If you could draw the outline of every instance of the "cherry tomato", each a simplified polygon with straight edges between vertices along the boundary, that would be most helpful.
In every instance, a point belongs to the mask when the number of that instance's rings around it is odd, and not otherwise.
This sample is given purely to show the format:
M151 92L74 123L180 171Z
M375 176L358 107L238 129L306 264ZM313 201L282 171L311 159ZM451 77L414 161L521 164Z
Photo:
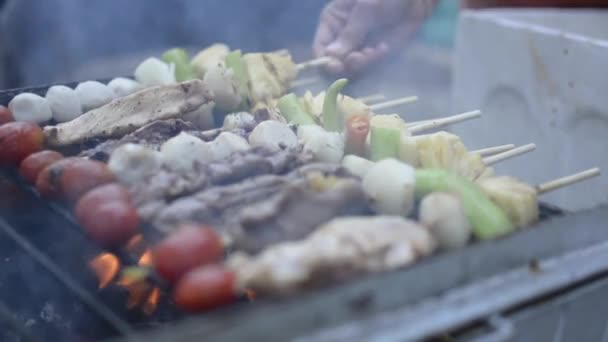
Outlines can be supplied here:
M173 298L178 307L185 311L194 312L199 312L216 308L230 303L234 301L236 297L235 292L235 274L223 266L215 265L208 265L193 270L185 275L176 285L173 295Z
M37 152L30 155L21 162L20 167L20 173L23 178L28 182L34 184L36 181L38 174L45 168L49 165L55 162L64 158L62 154L55 151L45 150L43 151Z
M87 209L80 212L77 218L78 221L88 235L102 247L117 247L127 242L130 238L136 234L140 223L140 220L135 207L127 201L113 200Z
M171 282L175 282L183 275L189 271L199 266L215 262L221 259L223 255L223 245L220 237L212 228L205 226L187 225L180 228L162 241L153 249L154 260L158 273L164 278Z
M346 123L345 144L347 153L362 156L364 156L366 151L366 141L370 127L370 119L369 115L353 115L347 119Z
M117 201L123 203L131 203L129 193L127 188L117 183L109 183L95 188L88 192L79 199L74 210L75 216L79 221L84 220L88 212L91 211L105 203Z
M73 202L77 201L80 197L88 191L100 185L112 182L114 178L107 165L101 162L77 157L72 157L60 160L48 166L39 173L36 183L36 187L41 194L46 197L61 199L66 199Z
M6 165L17 166L24 159L31 154L42 150L44 141L44 136L40 127L34 123L26 122L11 122L0 126L0 164Z
M14 121L14 119L12 113L8 107L0 105L0 125L2 125L6 123Z

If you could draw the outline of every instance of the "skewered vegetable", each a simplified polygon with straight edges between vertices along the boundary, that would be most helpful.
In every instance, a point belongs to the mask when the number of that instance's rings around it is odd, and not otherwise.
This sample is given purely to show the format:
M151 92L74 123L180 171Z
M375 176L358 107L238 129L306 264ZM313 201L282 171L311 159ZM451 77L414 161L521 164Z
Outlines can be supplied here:
M228 69L224 66L219 64L208 68L206 73L203 79L205 83L213 93L215 102L218 108L227 111L231 111L236 110L241 103L242 99L239 88L239 84L232 69Z
M193 58L191 62L199 78L203 78L206 73L208 68L216 65L217 67L218 63L223 64L227 55L230 53L229 47L223 44L214 44L201 51Z
M279 99L277 107L278 107L282 115L286 118L289 123L300 125L316 125L316 123L310 114L309 114L302 108L300 103L296 95L292 93L285 95Z
M370 159L373 161L379 161L388 158L394 158L396 159L400 157L400 152L402 135L407 133L407 126L403 120L397 115L376 115L371 118L370 123Z
M363 178L363 187L365 191L372 200L373 205L379 214L390 215L407 216L413 207L414 201L414 192L416 185L416 181L415 170L410 166L395 159L389 158L376 163L367 171Z
M75 217L88 235L102 247L116 247L125 243L136 234L140 220L136 209L131 203L127 189L114 183L110 183L96 188L86 193L77 203L75 209Z
M323 111L322 115L323 123L324 128L329 131L342 131L344 123L344 118L338 108L337 103L339 94L342 90L347 84L349 80L343 79L339 79L332 84L328 89L323 103Z
M367 151L366 142L370 129L370 115L352 115L346 120L345 135L345 153L361 156L365 156Z
M183 49L175 48L165 52L162 56L163 61L168 64L173 64L175 69L175 78L177 82L181 82L194 79L195 77L195 72L193 67L190 63L190 59L187 52Z
M153 252L155 266L159 274L164 278L172 283L177 281L184 275L197 267L219 261L223 255L223 247L221 237L211 228L206 226L190 225L185 225L172 233L153 248Z
M142 89L143 89L142 85L136 81L128 78L119 77L113 79L109 82L107 86L114 92L115 98L119 98L127 96L132 94Z
M134 73L135 80L145 87L157 86L160 85L169 85L176 82L175 73L175 66L172 64L168 64L156 58L152 57L142 62L136 69Z
M128 133L152 121L168 119L189 113L205 104L211 102L212 96L202 81L198 80L194 80L167 86L149 88L123 98L118 99L107 105L84 114L72 121L53 126L48 126L43 129L48 143L53 146L60 146L78 143L90 138L101 137L110 137Z
M414 137L418 151L419 166L423 168L438 168L447 170L453 173L464 177L470 180L475 180L486 171L486 167L483 162L482 158L477 154L473 154L469 153L459 137L453 134L445 132L438 132L433 134L418 136Z
M108 162L108 168L121 183L128 184L133 184L143 177L156 173L160 169L161 161L158 152L152 150L140 145L130 143L121 146L113 151Z
M22 121L40 123L48 121L52 118L52 112L48 100L36 94L28 93L21 93L14 97L8 105L13 117L17 121Z
M79 83L75 89L75 92L80 100L80 103L82 107L82 111L86 113L91 110L101 107L111 102L115 97L113 90L107 86L97 81L88 81Z
M0 126L0 165L18 165L28 156L43 149L44 136L39 126L30 122L10 122Z
M72 89L68 87L60 85L49 87L45 97L47 100L52 111L53 119L58 122L64 122L72 120L76 118L82 114L82 107L80 99L77 93Z
M215 265L211 265L196 269L184 276L177 284L175 288L173 298L178 307L189 312L199 312L214 309L233 302L236 298L234 286L235 286L235 276L233 272L221 266Z
M51 164L42 170L39 174L36 183L36 188L41 195L52 198L63 199L73 202L77 201L81 196L90 190L100 185L112 182L115 179L106 164L98 161L90 160L77 157L72 157L63 159Z
M160 149L161 158L163 165L172 170L179 172L187 172L195 168L197 163L204 164L213 160L214 158L212 146L204 142L200 139L182 131L180 134L170 139L163 144Z
M294 147L298 145L298 140L296 135L286 124L272 120L268 120L263 122L262 122L256 126L249 136L249 143L254 147L259 146L271 149L281 149Z
M463 205L458 195L452 193L436 192L428 195L423 198L420 204L419 213L419 221L428 228L440 247L447 249L454 249L464 247L470 239L471 233L471 226L465 213Z
M246 139L236 134L228 132L222 132L218 137L208 144L211 144L211 148L214 154L213 160L220 160L226 158L235 152L244 151L250 148L250 146Z
M249 75L249 94L253 103L262 102L278 98L287 92L289 85L295 78L297 74L296 66L293 62L289 54L285 55L276 53L248 53L243 56Z
M299 140L304 146L304 151L310 152L317 161L332 163L338 163L341 161L344 154L344 138L339 132L329 132L317 125L302 125L298 127L297 135Z
M413 222L399 217L378 216L376 217L351 217L335 219L321 226L305 240L272 245L256 256L251 257L238 253L233 254L226 263L237 275L237 289L249 288L260 294L291 293L313 284L320 273L330 278L335 274L344 274L344 271L359 272L376 272L394 269L412 263L417 257L430 254L435 247L435 243L427 230Z
M239 92L243 100L241 106L246 106L249 98L249 91L248 86L250 81L246 63L243 59L242 54L240 50L235 50L226 55L225 62L227 68L233 71L234 77L238 83L239 87Z
M514 228L507 215L500 208L487 198L479 186L467 179L444 170L436 169L419 169L415 171L416 184L416 196L421 197L434 192L453 192L458 194L461 199L468 219L471 224L473 233L476 238L483 240L494 239L508 234L512 232Z
M513 224L517 227L525 227L536 223L539 219L539 214L537 192L535 188L516 179L511 177L502 176L500 177L491 177L479 180L477 183L489 198L507 214Z
M31 184L35 184L39 173L45 168L49 165L64 158L64 157L61 153L54 151L45 150L31 154L21 162L19 170L21 175L25 180Z
M374 163L364 158L354 155L348 155L343 158L342 162L342 166L346 169L351 173L361 178L363 178L367 173L374 165Z

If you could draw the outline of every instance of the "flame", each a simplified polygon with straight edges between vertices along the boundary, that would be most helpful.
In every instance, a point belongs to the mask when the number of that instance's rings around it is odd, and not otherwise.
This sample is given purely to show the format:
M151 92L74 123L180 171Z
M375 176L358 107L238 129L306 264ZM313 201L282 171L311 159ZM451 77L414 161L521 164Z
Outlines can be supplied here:
M157 307L159 302L161 293L160 294L160 289L157 287L152 290L143 306L143 311L146 315L150 315L153 314Z
M120 268L120 262L118 258L113 254L109 253L102 253L90 261L89 265L90 267L96 275L99 281L99 288L101 289L107 287L112 281L118 273Z
M153 259L151 251L148 249L142 254L138 262L139 265L142 266L152 266L153 264Z

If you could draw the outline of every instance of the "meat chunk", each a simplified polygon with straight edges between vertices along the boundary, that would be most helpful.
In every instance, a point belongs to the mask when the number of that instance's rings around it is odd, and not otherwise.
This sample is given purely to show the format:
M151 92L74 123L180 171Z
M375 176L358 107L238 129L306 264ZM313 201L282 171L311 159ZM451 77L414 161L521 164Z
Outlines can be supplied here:
M236 249L255 253L273 243L301 239L311 233L317 226L338 216L371 214L370 204L359 182L344 175L344 170L334 164L310 164L297 169L286 175L265 175L251 178L236 184L208 188L192 196L178 200L161 211L154 221L154 226L166 232L183 222L195 222L211 224L230 237ZM321 174L330 175L329 180L323 187L315 186L314 178Z
M260 295L283 294L292 293L311 286L316 286L357 273L366 272L377 272L395 269L410 264L418 258L430 254L434 249L436 244L426 229L415 222L400 217L387 216L349 217L335 219L321 226L304 240L293 242L286 242L270 246L257 256L249 256L243 253L233 253L227 262L229 267L236 273L238 287L251 289Z
M108 138L129 133L153 121L175 118L191 112L212 100L212 94L201 80L193 80L178 84L148 88L128 96L115 100L104 106L90 111L71 121L53 126L48 126L43 129L48 143L52 146L62 146L76 144L92 138Z
M189 195L213 185L224 185L234 183L252 177L267 174L283 174L309 162L311 158L308 154L302 154L300 148L296 148L278 151L272 151L262 148L254 148L246 151L237 152L225 159L205 165L196 165L195 169L191 172L181 174L165 169L149 177L142 179L139 183L132 185L130 189L134 202L139 208L146 207L148 203L161 201L166 204L177 198ZM140 212L144 219L152 219L152 215L159 214L155 211Z

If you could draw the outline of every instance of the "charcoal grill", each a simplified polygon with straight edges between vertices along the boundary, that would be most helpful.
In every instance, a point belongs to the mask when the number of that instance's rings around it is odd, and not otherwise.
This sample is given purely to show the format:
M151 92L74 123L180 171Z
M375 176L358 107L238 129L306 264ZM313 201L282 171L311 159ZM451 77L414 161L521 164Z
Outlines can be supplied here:
M4 327L1 340L12 341L40 340L85 341L112 338L119 340L145 339L149 341L199 341L203 338L218 341L249 340L359 340L369 338L406 340L432 337L453 330L461 336L483 332L484 321L497 329L496 337L513 331L508 311L528 307L540 298L554 299L551 295L596 279L608 271L608 245L597 243L608 240L608 232L601 223L608 222L608 206L570 214L546 204L541 205L541 222L535 227L496 241L477 243L458 251L438 254L406 269L361 277L294 297L278 300L260 300L252 304L240 303L228 308L197 316L183 317L169 307L160 307L154 315L145 317L124 309L125 295L119 291L97 291L97 282L87 265L88 260L102 252L79 229L69 211L60 205L43 200L29 187L20 181L14 170L1 170L0 177L0 239L3 266L0 276L0 325ZM5 103L21 91L44 93L47 87L0 92L0 103Z

